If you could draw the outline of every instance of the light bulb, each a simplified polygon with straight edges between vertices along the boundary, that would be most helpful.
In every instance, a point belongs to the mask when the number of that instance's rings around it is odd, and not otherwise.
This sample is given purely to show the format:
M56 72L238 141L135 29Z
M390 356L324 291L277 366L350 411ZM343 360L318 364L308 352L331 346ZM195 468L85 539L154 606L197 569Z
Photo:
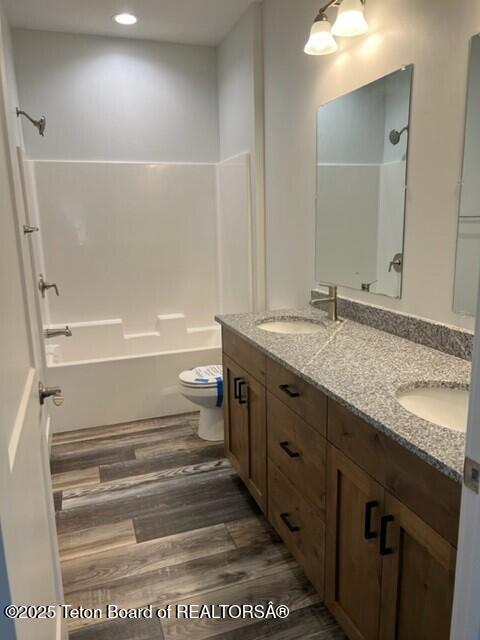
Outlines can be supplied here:
M339 8L337 18L332 29L332 33L337 36L344 37L348 37L362 35L368 31L368 24L364 15L364 7L361 0L344 0Z
M325 19L319 19L313 24L308 42L307 43L304 50L307 55L327 55L336 52L338 48L338 46L333 36L332 37L331 24Z

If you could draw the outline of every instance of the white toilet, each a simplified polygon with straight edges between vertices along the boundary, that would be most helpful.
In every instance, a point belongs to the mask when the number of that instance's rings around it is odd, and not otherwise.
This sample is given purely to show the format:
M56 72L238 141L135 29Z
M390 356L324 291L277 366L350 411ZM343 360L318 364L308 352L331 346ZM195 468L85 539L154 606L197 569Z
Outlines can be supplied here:
M198 433L199 437L207 441L222 441L224 437L223 414L222 410L224 390L223 385L223 367L219 365L212 365L190 369L179 374L180 392L184 397L200 407L200 417Z

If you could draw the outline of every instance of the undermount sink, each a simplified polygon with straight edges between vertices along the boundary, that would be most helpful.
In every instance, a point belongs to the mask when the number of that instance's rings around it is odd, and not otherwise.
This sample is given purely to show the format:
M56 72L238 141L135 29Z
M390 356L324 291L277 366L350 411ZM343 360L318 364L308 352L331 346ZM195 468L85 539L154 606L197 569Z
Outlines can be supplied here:
M432 385L399 391L396 396L400 404L406 409L417 416L435 424L460 432L466 432L468 411L469 391L465 388L451 388Z
M300 335L309 335L317 333L323 330L325 327L322 323L299 318L290 318L292 319L270 320L263 321L256 326L265 331L281 334Z

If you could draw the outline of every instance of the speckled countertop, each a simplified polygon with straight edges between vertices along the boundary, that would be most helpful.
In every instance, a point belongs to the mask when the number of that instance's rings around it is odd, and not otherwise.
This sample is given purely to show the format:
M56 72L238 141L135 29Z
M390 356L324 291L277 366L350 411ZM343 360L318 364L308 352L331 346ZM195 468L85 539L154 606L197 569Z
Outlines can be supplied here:
M253 313L218 316L217 321L255 345L266 354L419 456L456 481L461 481L463 474L465 435L419 418L404 409L394 397L399 388L421 386L426 383L434 383L440 386L470 385L471 363L399 337L347 320L337 324L327 321L324 313L309 307L304 309L280 311L257 314ZM272 333L259 328L257 324L267 319L281 319L292 317L310 319L321 323L321 331L312 335L289 335Z

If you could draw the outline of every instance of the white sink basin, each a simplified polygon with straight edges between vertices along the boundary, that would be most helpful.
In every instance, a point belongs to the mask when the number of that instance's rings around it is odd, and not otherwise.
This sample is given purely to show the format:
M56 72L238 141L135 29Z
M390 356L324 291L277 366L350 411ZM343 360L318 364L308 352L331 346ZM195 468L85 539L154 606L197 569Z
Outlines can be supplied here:
M469 395L469 391L461 388L449 388L434 386L429 387L418 388L402 391L397 393L397 399L404 408L419 417L441 426L446 427L459 432L466 432Z
M257 325L262 330L274 333L296 335L308 335L317 333L325 329L324 325L319 323L302 319L294 319L277 320L265 321Z

